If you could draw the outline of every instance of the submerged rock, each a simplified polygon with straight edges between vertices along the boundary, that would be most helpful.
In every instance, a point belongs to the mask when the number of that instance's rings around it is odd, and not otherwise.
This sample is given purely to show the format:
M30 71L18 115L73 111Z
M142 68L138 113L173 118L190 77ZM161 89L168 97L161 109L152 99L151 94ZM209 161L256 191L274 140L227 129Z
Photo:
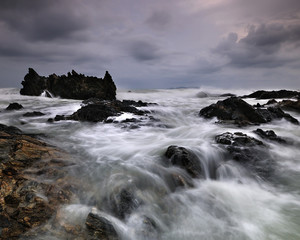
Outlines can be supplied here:
M256 108L252 106L240 98L235 97L231 97L221 101L219 101L215 104L213 104L200 110L199 115L208 118L216 117L220 120L226 121L230 121L236 124L243 126L243 125L256 124L266 123L274 120L278 120L283 118L290 122L295 124L299 124L299 122L289 114L283 112L280 108L276 107L260 108L262 107Z
M121 219L123 219L128 215L129 215L142 204L142 200L138 199L135 193L134 189L128 187L126 188L119 188L112 192L109 197L108 201L109 209L113 214L115 216Z
M27 112L24 114L22 115L25 117L33 117L44 116L45 114L41 112L37 111L32 111L34 112Z
M10 103L8 107L7 106L6 110L19 110L23 108L23 106L21 104L17 103Z
M216 142L224 146L230 156L228 160L232 160L236 161L244 166L248 169L254 171L254 173L264 178L268 178L272 175L274 162L268 153L268 150L263 142L255 138L247 136L247 135L240 132L233 133L227 132L215 137Z
M36 96L40 96L45 90L50 95L57 96L62 98L75 99L87 99L93 97L100 98L98 99L112 100L116 99L116 87L114 83L110 74L106 71L104 78L91 77L76 73L74 70L66 76L65 75L59 76L53 74L47 77L40 76L30 67L28 74L24 77L24 81L22 81L23 88L20 90L20 94L25 95Z
M260 90L251 94L243 96L243 98L248 98L265 99L283 98L292 98L296 97L296 98L300 97L300 92L296 91L286 90L272 91L268 91Z
M92 213L89 213L87 218L86 221L86 226L92 239L111 240L118 240L119 238L117 233L114 227L110 221L106 218L105 217L100 215L101 214L95 214L91 212Z
M183 147L173 146L169 146L165 154L168 160L171 165L177 166L185 170L191 177L195 178L199 178L203 176L202 168L200 160L193 152Z

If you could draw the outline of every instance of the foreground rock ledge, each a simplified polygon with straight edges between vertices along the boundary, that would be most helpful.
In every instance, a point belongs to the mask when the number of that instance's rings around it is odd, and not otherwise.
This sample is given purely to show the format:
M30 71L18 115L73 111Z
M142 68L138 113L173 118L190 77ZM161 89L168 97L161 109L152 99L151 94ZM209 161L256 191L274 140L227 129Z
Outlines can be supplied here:
M22 81L23 88L20 90L20 94L25 95L36 96L40 96L44 91L48 97L52 95L63 98L83 100L94 97L104 100L112 100L116 99L116 87L114 83L110 74L106 71L104 78L91 77L76 73L74 70L66 76L67 75L57 76L55 73L47 77L41 76L33 69L29 67L29 71L24 78L24 81Z
M67 155L55 148L47 145L43 142L33 137L24 134L18 129L14 127L10 127L0 124L0 221L0 239L19 239L25 232L46 222L55 212L59 205L69 203L73 194L72 192L73 186L66 184L65 173L63 167L67 166L70 162L66 160ZM43 182L42 179L50 179L53 181L47 181Z

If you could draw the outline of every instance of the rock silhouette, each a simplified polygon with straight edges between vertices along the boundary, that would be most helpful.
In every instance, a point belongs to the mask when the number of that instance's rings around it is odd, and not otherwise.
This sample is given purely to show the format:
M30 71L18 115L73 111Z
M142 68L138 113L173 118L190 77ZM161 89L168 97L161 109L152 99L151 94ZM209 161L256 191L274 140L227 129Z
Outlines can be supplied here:
M106 71L104 78L91 77L76 73L74 70L66 76L67 75L57 76L55 73L47 77L41 76L33 69L29 67L29 71L24 78L24 81L22 81L23 88L20 90L20 94L25 95L36 96L40 96L44 91L52 94L53 96L70 99L76 99L83 100L94 97L104 100L112 100L116 99L116 87L112 78L110 74Z

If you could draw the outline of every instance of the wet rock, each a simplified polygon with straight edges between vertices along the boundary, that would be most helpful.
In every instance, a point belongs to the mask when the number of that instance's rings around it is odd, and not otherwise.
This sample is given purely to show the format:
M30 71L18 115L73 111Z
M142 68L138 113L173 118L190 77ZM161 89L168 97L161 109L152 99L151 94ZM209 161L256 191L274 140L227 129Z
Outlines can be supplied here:
M269 122L273 120L278 120L283 118L295 124L299 124L297 120L290 115L283 112L280 108L276 107L262 108L256 108L247 103L240 98L235 97L231 97L226 99L222 101L218 101L217 103L201 109L199 115L203 117L208 118L216 117L220 120L227 122L229 121L233 123L238 125L243 126L251 124L257 124L265 123Z
M48 95L50 93L54 96L58 96L62 98L75 99L87 99L92 97L96 97L100 99L113 100L116 98L116 87L114 83L110 74L106 71L104 78L91 77L76 73L74 70L66 76L65 75L59 76L53 74L47 77L40 76L31 68L29 68L29 71L24 78L24 81L22 81L23 88L20 90L20 94L25 95L36 96L40 96L44 91L48 91Z
M21 104L17 103L10 103L8 107L7 106L6 110L19 110L23 108L23 106Z
M236 97L236 94L226 93L224 94L219 95L219 97Z
M292 111L294 111L300 113L300 100L295 101L289 100L284 100L280 102L279 101L278 106L285 110Z
M203 176L201 163L199 158L191 151L183 147L173 146L169 146L165 154L168 160L171 165L177 166L185 170L191 177L195 178L199 178Z
M64 204L70 202L73 193L72 187L66 183L63 179L66 173L61 164L51 161L53 159L61 159L61 162L68 162L67 157L64 153L46 144L31 136L23 134L20 130L14 127L9 127L1 124L0 127L0 225L2 231L0 231L0 239L17 239L30 229L41 225L53 215L60 204ZM45 183L37 179L38 175L34 174L34 169L44 172L43 177L52 180ZM56 169L61 173L59 179L47 178L52 169Z
M149 112L140 110L133 106L131 101L129 102L123 102L118 100L110 101L102 101L98 99L88 100L88 104L82 107L70 116L67 117L67 119L81 121L88 121L93 122L106 121L108 117L111 117L120 115L124 112L131 113L140 116L147 114ZM86 101L83 103L87 103Z
M261 129L260 130L259 128L254 131L253 132L260 136L262 138L281 143L286 143L286 140L282 139L282 138L277 136L275 132L273 130L269 130L265 131Z
M272 99L268 101L265 105L272 105L277 104L277 101L274 99Z
M243 96L244 98L248 98L265 99L283 98L296 98L300 96L300 92L296 91L285 90L273 91L268 91L260 90L251 94Z
M103 216L99 214L89 213L89 214L86 220L86 226L92 239L111 240L118 240L119 238L117 233L113 225L108 219Z
M263 142L255 138L247 136L247 135L240 132L233 133L227 132L215 137L216 142L220 144L226 149L229 155L226 159L236 161L244 166L255 174L263 178L269 178L272 174L274 170L274 162L268 153L268 150L266 146Z
M22 115L25 117L33 117L44 116L45 114L41 112L37 111L32 111L34 112L27 112L24 114Z
M110 211L116 216L121 219L123 219L128 215L129 215L142 204L142 200L138 199L133 188L118 188L113 191L110 195L108 201Z

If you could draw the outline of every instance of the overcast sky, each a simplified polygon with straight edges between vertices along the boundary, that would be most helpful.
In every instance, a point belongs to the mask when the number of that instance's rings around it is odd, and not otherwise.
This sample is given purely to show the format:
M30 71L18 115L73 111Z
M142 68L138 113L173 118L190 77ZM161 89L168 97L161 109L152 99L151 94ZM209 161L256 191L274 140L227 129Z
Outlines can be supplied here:
M148 88L198 87L207 86L226 88L245 88L262 89L279 88L300 89L300 0L150 0L9 0L0 0L0 87L21 87L21 83L30 66L40 74L47 76L52 73L65 74L73 69L79 73L102 77L107 69L119 88L135 89Z

